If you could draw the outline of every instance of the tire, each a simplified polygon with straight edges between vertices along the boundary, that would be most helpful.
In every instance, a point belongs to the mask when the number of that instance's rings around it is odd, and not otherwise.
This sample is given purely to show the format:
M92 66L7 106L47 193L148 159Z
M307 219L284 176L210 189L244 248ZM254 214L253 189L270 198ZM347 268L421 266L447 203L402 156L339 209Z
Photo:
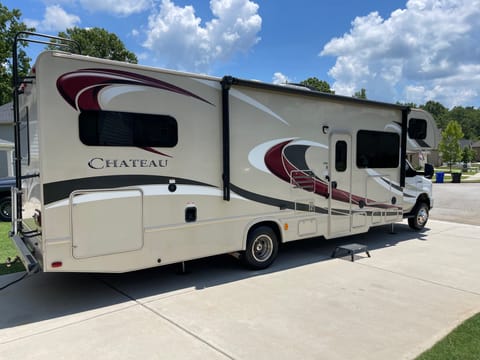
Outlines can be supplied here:
M267 226L261 226L250 231L247 240L246 249L242 257L242 260L245 266L251 269L256 270L264 269L268 267L273 263L277 256L279 247L277 234L269 227Z
M424 228L428 220L429 216L429 209L426 203L423 202L419 202L415 207L413 213L414 216L408 219L408 223L411 228L415 230L420 230Z
M0 221L11 221L11 198L12 197L8 196L0 199Z

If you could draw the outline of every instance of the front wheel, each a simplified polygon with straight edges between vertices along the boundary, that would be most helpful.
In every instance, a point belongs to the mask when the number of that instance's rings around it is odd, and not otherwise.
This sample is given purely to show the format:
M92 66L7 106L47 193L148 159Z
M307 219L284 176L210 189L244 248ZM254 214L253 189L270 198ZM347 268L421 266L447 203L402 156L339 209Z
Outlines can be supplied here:
M418 230L419 230L423 229L427 222L429 217L429 209L426 203L422 202L418 204L417 204L414 210L413 214L414 216L408 219L409 226L413 229Z
M246 249L242 258L244 263L247 267L255 270L264 269L271 265L275 259L278 253L278 238L274 231L270 227L262 226L251 231L248 236L247 240Z

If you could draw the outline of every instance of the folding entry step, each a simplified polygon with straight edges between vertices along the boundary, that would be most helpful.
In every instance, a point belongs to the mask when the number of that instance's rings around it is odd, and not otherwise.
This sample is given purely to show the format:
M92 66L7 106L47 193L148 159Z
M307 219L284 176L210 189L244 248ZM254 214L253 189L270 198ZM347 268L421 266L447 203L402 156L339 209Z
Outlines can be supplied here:
M368 248L365 244L351 243L353 244L349 244L338 246L336 247L331 256L331 258L335 258L339 252L346 254L342 256L349 255L351 256L351 260L353 263L354 259L354 255L361 252L365 252L369 258L370 257L371 257L368 250Z

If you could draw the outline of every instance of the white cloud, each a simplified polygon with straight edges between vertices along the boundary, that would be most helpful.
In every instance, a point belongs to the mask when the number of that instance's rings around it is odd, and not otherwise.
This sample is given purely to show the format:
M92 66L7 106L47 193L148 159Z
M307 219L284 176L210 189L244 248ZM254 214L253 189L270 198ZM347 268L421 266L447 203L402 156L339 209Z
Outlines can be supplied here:
M275 72L272 79L273 84L285 84L291 82L289 78L285 75L280 72Z
M152 3L151 0L79 0L80 4L86 9L92 12L105 12L110 13L121 16L128 16L135 13L139 13L146 10L150 8Z
M429 100L436 100L449 107L456 105L469 105L480 102L479 71L480 48L477 43L480 36L480 0L408 0L406 9L394 11L388 19L383 19L375 12L363 17L356 17L349 32L340 38L335 38L325 45L320 55L325 56L337 56L336 63L328 72L335 80L333 87L338 94L351 95L362 87L367 89L367 96L372 99L391 101L409 101L421 104Z
M65 5L69 6L70 5L74 5L77 0L42 0L42 1L46 6L57 5Z
M210 0L210 8L214 18L202 25L202 19L195 15L195 10L193 6L180 7L170 0L162 0L159 10L150 15L148 21L147 39L144 43L145 47L150 50L168 67L193 71L207 72L216 61L224 61L232 57L237 52L248 52L260 39L257 35L261 28L262 19L258 14L258 5L251 0Z
M46 7L44 16L43 20L25 19L25 23L29 26L35 27L37 31L56 32L60 31L64 31L66 28L70 28L78 25L81 21L79 16L67 13L63 8L58 5L52 5Z

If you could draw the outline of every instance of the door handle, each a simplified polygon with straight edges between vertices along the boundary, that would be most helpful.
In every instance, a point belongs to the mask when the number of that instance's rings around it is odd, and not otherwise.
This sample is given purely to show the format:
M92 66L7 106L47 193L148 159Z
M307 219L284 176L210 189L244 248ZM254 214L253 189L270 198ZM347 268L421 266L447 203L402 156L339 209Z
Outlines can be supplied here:
M331 183L331 187L334 189L338 188L337 187L337 182L336 181L332 181Z

